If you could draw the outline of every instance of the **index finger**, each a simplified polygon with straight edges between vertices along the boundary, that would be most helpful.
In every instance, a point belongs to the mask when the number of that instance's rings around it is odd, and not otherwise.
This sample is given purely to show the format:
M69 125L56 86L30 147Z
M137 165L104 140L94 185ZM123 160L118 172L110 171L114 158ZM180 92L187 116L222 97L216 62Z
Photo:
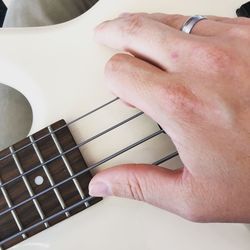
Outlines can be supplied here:
M194 38L187 34L152 19L136 14L132 14L121 17L114 20L104 22L96 28L96 39L101 43L112 48L129 52L136 56L152 63L167 71L175 71L179 60L175 60L181 55L183 60L185 57L188 46Z

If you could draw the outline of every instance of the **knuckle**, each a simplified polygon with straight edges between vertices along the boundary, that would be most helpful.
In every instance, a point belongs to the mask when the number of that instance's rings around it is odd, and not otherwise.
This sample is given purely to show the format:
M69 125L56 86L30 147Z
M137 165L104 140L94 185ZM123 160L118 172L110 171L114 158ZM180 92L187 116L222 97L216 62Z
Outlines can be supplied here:
M168 24L172 24L175 27L181 28L181 26L183 22L183 20L186 18L182 15L178 14L174 14L170 15L166 17L166 21Z
M237 20L238 23L243 24L250 24L250 22L249 18L245 17L236 17L235 20Z
M123 25L122 30L125 36L129 35L133 35L137 33L139 33L138 32L142 26L145 18L141 15L137 14L132 14L127 17L124 18L124 27Z
M196 58L193 59L198 63L199 67L205 68L205 70L209 69L210 72L219 73L223 72L228 71L228 67L234 62L233 57L231 52L230 54L226 48L216 44L210 43L205 43L207 44L198 45L194 50L194 54L192 55Z
M144 193L140 182L137 177L136 174L132 173L130 173L130 175L128 179L128 184L130 196L132 199L140 201L145 201Z
M228 31L228 35L231 37L239 38L243 40L250 40L250 36L249 27L244 25L236 25L238 26L234 26Z
M176 84L168 86L164 86L162 90L158 91L163 95L161 99L165 101L164 106L171 114L184 117L189 118L187 117L191 118L191 115L196 112L199 108L200 104L200 102L197 97L193 94L191 90L181 84Z

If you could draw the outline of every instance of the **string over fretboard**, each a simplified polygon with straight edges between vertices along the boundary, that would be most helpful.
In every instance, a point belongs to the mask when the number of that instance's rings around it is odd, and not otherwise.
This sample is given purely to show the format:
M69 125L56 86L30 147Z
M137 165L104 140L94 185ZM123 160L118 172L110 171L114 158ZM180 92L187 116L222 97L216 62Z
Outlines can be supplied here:
M0 215L0 245L1 249L9 248L39 232L50 227L59 222L81 211L96 203L100 199L89 197L88 192L88 185L92 177L89 171L74 178L74 175L87 168L86 164L65 122L62 120L30 136L10 147L0 152L0 156L3 160L0 161ZM66 181L63 185L55 186L62 181ZM56 160L48 161L60 155ZM41 168L34 168L41 165ZM63 153L73 148L67 153Z

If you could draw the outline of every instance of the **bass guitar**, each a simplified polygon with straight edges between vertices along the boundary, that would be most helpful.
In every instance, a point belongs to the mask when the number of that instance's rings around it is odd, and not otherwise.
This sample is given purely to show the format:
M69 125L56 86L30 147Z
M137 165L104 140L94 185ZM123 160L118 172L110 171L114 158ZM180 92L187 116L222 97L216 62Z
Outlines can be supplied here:
M88 184L93 174L103 169L120 163L141 162L177 168L181 163L175 148L166 134L148 117L140 111L123 105L119 99L111 95L103 83L103 69L106 61L116 52L96 44L93 39L93 28L104 20L113 18L122 12L155 12L180 13L189 15L198 14L210 14L223 16L234 16L235 9L243 3L239 0L216 1L212 0L191 0L187 2L180 0L171 1L167 0L100 0L95 6L78 18L62 24L52 26L35 28L12 28L0 30L0 82L18 90L26 97L32 107L33 119L31 131L26 138L0 152L0 246L2 250L12 247L19 250L66 249L109 250L154 250L179 249L248 250L250 245L250 232L245 224L197 224L186 221L165 211L137 201L114 198L101 199L88 196Z

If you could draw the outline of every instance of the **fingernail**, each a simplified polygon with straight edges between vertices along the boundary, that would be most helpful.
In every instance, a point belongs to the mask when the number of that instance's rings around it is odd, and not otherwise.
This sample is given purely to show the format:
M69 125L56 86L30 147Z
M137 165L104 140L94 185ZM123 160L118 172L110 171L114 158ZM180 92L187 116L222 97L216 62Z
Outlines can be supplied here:
M100 197L104 197L109 196L111 195L111 191L107 184L103 182L93 182L95 183L90 183L89 189L89 193L91 196Z

